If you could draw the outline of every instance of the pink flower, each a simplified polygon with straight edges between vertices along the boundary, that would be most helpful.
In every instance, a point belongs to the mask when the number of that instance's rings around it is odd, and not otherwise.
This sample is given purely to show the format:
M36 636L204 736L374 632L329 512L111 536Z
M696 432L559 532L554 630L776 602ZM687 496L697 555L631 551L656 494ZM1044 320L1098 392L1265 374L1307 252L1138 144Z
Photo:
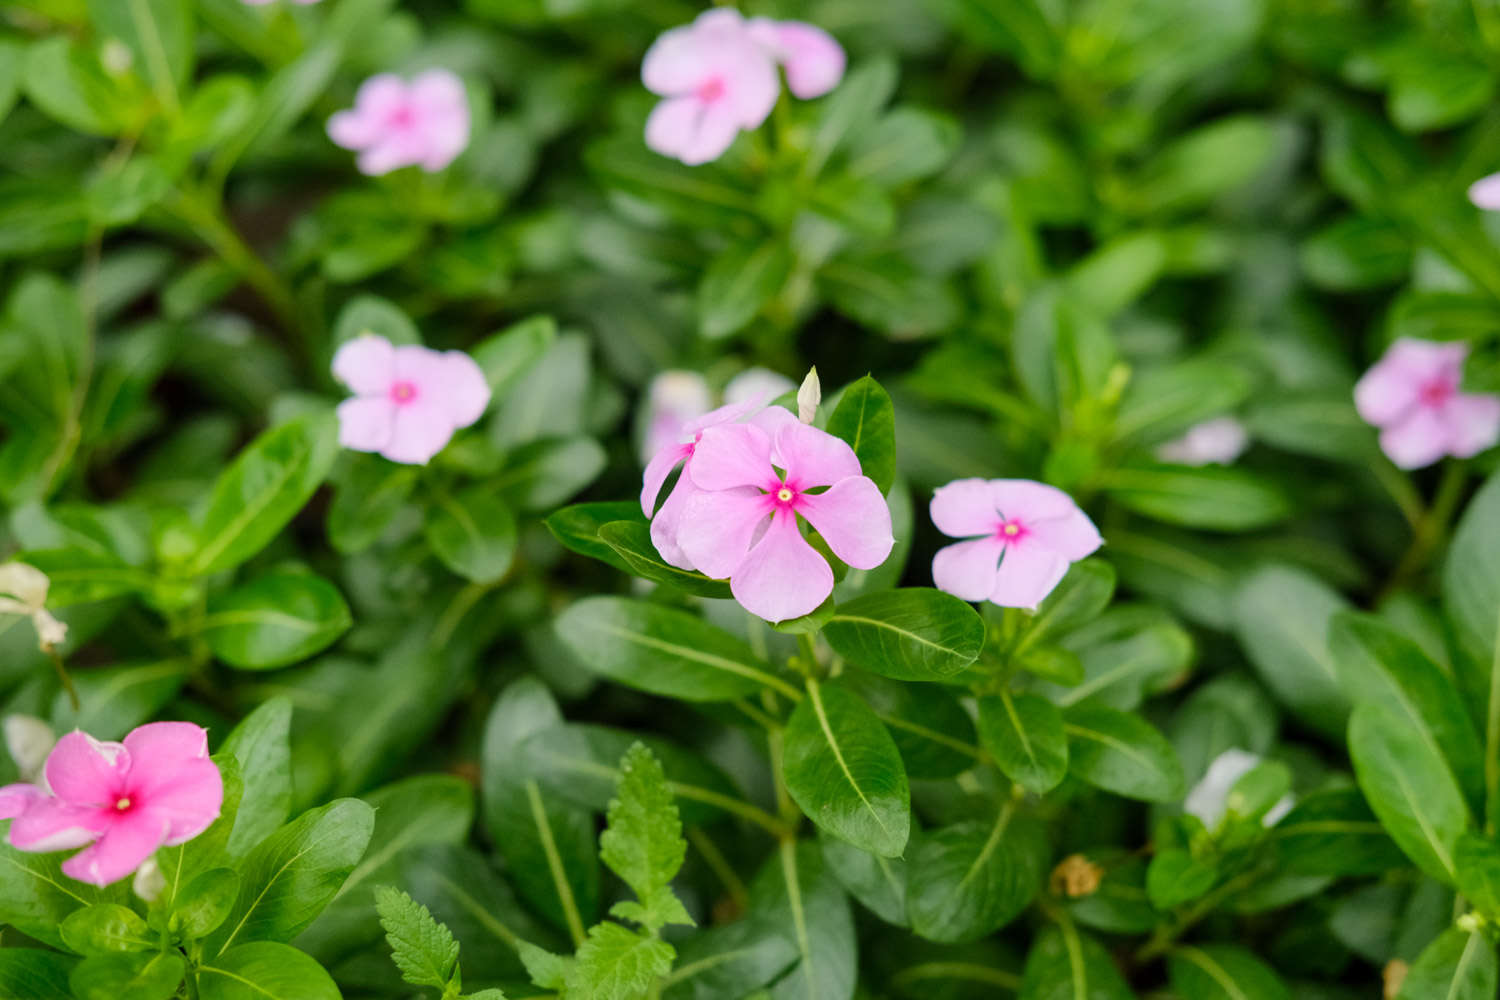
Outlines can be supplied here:
M13 848L40 853L90 846L66 861L61 870L70 877L102 887L130 875L160 848L184 843L203 832L219 816L223 795L222 778L207 753L206 730L188 722L156 722L136 728L120 743L99 741L77 730L62 737L48 756L43 773L46 788L12 785L0 790L0 819L13 819L8 839Z
M458 351L440 352L414 345L394 347L383 338L367 334L345 343L334 355L332 373L358 395L339 404L340 444L355 450L379 453L391 461L424 465L446 445L455 431L478 421L490 402L490 390L481 369L468 355Z
M1158 458L1165 462L1194 466L1213 464L1227 465L1232 463L1244 452L1249 442L1249 436L1243 424L1231 417L1221 417L1197 423L1179 438L1161 445L1156 452Z
M715 579L729 578L734 596L748 611L772 622L804 616L817 608L832 592L835 577L827 561L801 536L798 517L808 521L838 558L856 569L874 569L886 560L894 544L889 508L877 485L863 474L851 446L836 437L793 419L787 411L772 407L765 414L781 413L775 420L710 427L702 432L687 473L697 491L686 501L677 530L677 542L698 570Z
M1488 176L1472 184L1468 190L1468 195L1472 203L1481 210L1500 211L1500 172Z
M798 386L792 380L777 372L761 367L753 367L744 370L730 380L724 390L724 402L731 403L752 401L760 405L766 405L788 392L795 390Z
M774 58L753 39L738 11L716 7L704 12L690 25L674 28L661 35L646 53L642 68L643 84L664 99L654 108L645 125L646 146L663 155L673 157L690 166L714 161L728 149L740 130L759 128L775 105L780 89Z
M1446 455L1468 459L1500 441L1500 395L1461 393L1462 371L1469 347L1461 342L1439 343L1400 338L1355 386L1355 405L1362 419L1381 429L1380 444L1386 455L1400 468L1413 469L1429 465Z
M357 91L354 109L335 113L328 121L327 132L333 141L344 148L361 151L357 161L358 168L367 175L381 175L402 167L419 166L430 172L442 170L464 150L469 142L470 114L463 83L455 74L441 68L421 73L408 84L395 74L381 74L368 78Z
M788 88L794 96L803 99L812 99L828 93L839 83L845 70L846 60L844 50L829 33L813 25L798 21L779 21L757 17L748 22L750 35L782 66L786 76Z
M947 536L969 539L939 550L933 561L933 577L938 588L968 601L987 600L1005 607L1035 608L1066 574L1070 564L1094 552L1103 542L1095 526L1066 493L1051 486L1027 480L984 480L975 478L954 481L936 491L930 507L933 523Z
M707 381L699 373L683 370L668 370L660 373L652 379L647 391L645 428L643 444L643 461L648 461L663 450L677 445L687 424L706 414L712 408L711 395Z

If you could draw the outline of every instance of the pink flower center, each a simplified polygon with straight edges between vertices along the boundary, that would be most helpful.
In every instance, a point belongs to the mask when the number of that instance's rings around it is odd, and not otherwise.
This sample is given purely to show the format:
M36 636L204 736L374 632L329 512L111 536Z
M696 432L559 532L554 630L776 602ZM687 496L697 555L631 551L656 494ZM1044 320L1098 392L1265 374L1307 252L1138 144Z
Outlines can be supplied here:
M389 395L391 400L398 405L407 404L415 400L417 393L417 387L413 382L402 380L392 384Z
M699 100L705 103L712 103L724 96L727 89L722 77L714 76L705 81L697 88L696 95Z
M1007 543L1015 543L1021 541L1027 534L1025 526L1016 519L1001 521L996 530L996 537L1000 540Z
M414 109L408 104L402 103L389 113L388 124L395 129L408 129L415 124L416 117Z
M118 812L126 812L131 808L132 800L127 796L122 796L115 802L114 807Z
M793 486L776 478L766 487L773 509L789 512L796 512L801 493Z
M1419 390L1419 397L1421 404L1427 407L1438 407L1443 405L1455 394L1457 387L1455 380L1445 376L1439 376L1423 383Z

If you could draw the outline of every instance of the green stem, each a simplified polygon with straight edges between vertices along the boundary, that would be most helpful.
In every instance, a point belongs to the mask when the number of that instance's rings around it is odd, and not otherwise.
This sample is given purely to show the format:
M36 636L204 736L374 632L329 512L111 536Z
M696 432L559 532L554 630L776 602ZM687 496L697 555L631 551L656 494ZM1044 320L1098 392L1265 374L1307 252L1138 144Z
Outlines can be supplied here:
M1485 765L1486 811L1485 831L1493 836L1496 832L1496 819L1500 814L1500 621L1497 621L1497 631L1492 657L1487 713Z
M1445 468L1432 502L1419 516L1414 526L1412 542L1402 557L1382 592L1383 597L1393 592L1424 568L1427 562L1446 536L1449 524L1456 511L1467 481L1466 468L1462 462L1448 462Z
M1137 952L1135 958L1138 963L1144 963L1162 955L1171 949L1179 937L1213 912L1224 899L1247 887L1266 875L1262 869L1254 868L1228 881L1203 897L1176 921L1159 927L1149 940Z
M1409 478L1387 460L1382 457L1374 461L1371 468L1377 480L1390 496L1409 525L1415 530L1423 518L1424 508L1420 495Z
M819 663L816 646L812 635L804 632L798 634L797 638L801 656L794 661L793 666L806 676L811 677L815 675L818 669Z

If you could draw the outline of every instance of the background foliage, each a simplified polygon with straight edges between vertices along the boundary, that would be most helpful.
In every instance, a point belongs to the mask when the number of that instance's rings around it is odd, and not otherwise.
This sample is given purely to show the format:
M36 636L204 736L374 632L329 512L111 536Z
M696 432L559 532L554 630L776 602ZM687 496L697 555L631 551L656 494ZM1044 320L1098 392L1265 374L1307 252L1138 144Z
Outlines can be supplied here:
M0 848L0 995L29 998L512 996L720 998L1358 998L1493 998L1500 873L1500 486L1493 455L1407 478L1384 459L1351 404L1353 379L1397 336L1470 341L1470 388L1500 390L1500 219L1468 204L1464 186L1500 166L1500 11L1491 0L947 0L747 5L824 26L849 50L850 72L828 98L784 104L717 164L689 169L645 150L639 60L652 38L698 11L678 0L340 0L253 8L235 0L13 0L0 14L0 505L0 546L49 574L76 706L23 618L0 620L0 706L110 739L153 717L206 724L236 809L177 855L158 903L63 881L54 858ZM686 366L720 384L751 363L798 376L815 362L829 391L850 383L893 416L864 466L890 493L899 546L885 567L844 576L817 639L774 632L729 603L725 586L662 565L642 527L633 411L653 373ZM929 590L931 489L959 476L1042 478L1073 493L1106 537L1035 616L966 607ZM360 332L472 352L496 396L488 416L423 469L337 449L331 351ZM435 66L463 75L476 118L471 148L445 173L362 178L322 129L369 73ZM1255 445L1232 467L1163 465L1152 450L1202 419L1235 413ZM1230 747L1262 755L1213 831L1180 810L1189 787ZM1259 818L1289 790L1297 804L1269 831Z

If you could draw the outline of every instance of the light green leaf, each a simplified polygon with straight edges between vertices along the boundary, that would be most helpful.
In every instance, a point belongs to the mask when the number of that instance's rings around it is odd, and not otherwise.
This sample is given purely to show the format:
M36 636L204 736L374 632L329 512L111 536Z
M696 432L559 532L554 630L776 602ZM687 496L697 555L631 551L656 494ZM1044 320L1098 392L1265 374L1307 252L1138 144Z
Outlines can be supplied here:
M299 950L278 942L263 941L240 945L202 963L197 972L201 1000L341 1000L341 994L331 977L318 963Z
M85 959L74 967L69 977L73 997L77 1000L118 1000L122 998L163 1000L173 994L181 983L186 971L186 962L177 951L158 951L154 953L140 952L97 956Z
M441 561L450 569L469 580L481 584L497 583L509 569L517 547L517 526L510 508L498 500L481 484L453 494L439 493L428 513L424 529L427 540Z
M1495 947L1480 930L1469 931L1453 928L1444 932L1426 947L1411 966L1395 1000L1490 1000L1500 987L1500 971Z
M631 931L618 924L605 922L590 929L588 938L579 948L575 962L567 974L566 985L568 994L598 1000L634 1000L645 993L653 982L670 971L675 952L671 945L656 938Z
M1279 699L1309 725L1328 735L1341 737L1351 704L1339 682L1338 668L1329 644L1329 630L1333 615L1348 608L1347 602L1334 590L1302 569L1272 564L1253 572L1241 585L1234 605L1235 625L1238 636L1257 672Z
M774 237L735 245L719 253L706 268L698 288L697 304L700 334L710 340L728 337L750 324L763 307L779 293L791 272L794 262L793 254L782 240Z
M352 626L352 616L344 598L332 583L307 571L272 571L209 600L206 617L202 618L200 635L220 660L243 669L272 669L304 660L329 646Z
M458 972L459 945L448 928L434 919L428 909L400 890L390 886L376 886L374 893L375 905L396 965L407 983L416 986L432 986L442 991Z
M828 420L827 431L850 445L859 461L862 473L873 481L883 494L890 492L896 473L895 414L889 395L872 377L866 375L847 386L840 395L838 403Z
M618 903L612 913L643 925L654 935L666 924L690 924L694 923L669 886L685 860L686 846L674 797L659 762L642 743L634 743L621 760L617 795L607 810L607 825L600 837L600 859L626 883L637 896L638 903Z

